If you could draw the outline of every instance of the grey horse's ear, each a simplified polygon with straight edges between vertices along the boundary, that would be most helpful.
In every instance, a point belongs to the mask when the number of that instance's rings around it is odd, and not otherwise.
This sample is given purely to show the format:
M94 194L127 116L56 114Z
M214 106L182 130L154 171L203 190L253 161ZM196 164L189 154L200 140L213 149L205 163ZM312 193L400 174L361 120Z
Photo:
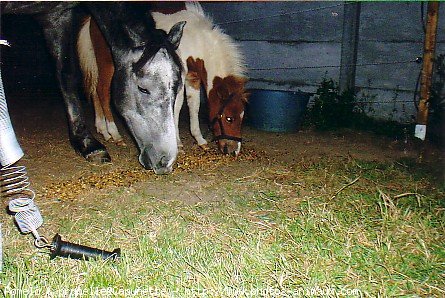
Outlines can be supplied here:
M176 23L170 30L168 34L168 39L173 46L175 50L179 47L180 41L182 37L183 33L183 29L186 23L185 21L181 21L181 22Z

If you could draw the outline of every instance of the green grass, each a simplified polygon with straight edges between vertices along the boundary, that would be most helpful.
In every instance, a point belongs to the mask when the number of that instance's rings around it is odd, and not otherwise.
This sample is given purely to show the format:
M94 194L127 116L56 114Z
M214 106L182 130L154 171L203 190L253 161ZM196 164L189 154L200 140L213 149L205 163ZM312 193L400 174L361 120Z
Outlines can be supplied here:
M444 190L428 183L425 178L411 174L412 170L401 165L356 161L336 161L324 159L305 167L294 166L291 170L271 167L247 179L228 179L219 186L226 194L217 201L201 201L193 204L172 200L163 202L140 188L128 196L120 188L107 194L108 203L99 211L89 210L89 215L74 222L67 220L60 224L60 233L70 239L80 239L89 245L111 249L120 246L124 255L119 262L91 261L87 262L64 259L49 260L48 256L29 248L29 243L12 228L5 239L10 240L5 249L4 271L1 275L1 292L4 297L44 297L46 292L56 297L91 297L373 297L411 297L426 296L437 297L445 295ZM124 197L125 204L112 204ZM358 176L357 182L350 184Z

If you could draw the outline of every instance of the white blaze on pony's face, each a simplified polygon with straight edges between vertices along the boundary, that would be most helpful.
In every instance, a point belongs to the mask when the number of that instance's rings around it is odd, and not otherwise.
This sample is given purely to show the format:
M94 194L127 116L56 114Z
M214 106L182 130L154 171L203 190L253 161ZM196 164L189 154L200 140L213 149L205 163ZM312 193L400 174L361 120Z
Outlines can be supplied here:
M169 40L172 40L172 45L153 49L140 48L134 50L130 57L133 67L124 71L129 78L123 89L118 95L120 102L116 103L117 108L126 121L140 150L139 161L146 169L153 169L156 174L163 174L170 173L178 153L177 148L176 133L173 110L179 87L183 82L181 78L182 68L180 61L174 50L175 40L179 43L177 36L170 36L175 29L182 31L183 24L177 25L182 28L173 27L169 34ZM119 79L119 71L116 70L114 80Z

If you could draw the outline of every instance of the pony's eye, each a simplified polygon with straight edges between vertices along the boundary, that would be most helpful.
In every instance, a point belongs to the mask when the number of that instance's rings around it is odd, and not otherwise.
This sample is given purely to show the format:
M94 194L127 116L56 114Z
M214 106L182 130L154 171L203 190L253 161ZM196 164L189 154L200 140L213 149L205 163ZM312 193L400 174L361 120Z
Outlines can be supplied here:
M232 123L234 120L234 118L232 117L226 117L226 121L229 123Z
M138 85L138 90L142 93L146 94L150 94L150 91L146 89L139 86Z

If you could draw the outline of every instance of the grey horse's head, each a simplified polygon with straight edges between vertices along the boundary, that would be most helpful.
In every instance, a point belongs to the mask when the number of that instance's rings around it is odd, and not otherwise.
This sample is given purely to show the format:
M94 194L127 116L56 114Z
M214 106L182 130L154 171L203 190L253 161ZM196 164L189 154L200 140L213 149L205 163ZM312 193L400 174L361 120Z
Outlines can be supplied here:
M174 104L179 89L182 84L182 74L183 68L180 60L175 51L179 45L185 22L179 22L172 27L168 34L161 30L156 30L157 38L152 42L134 47L131 52L122 53L116 67L113 80L112 95L117 109L125 120L140 150L139 161L145 169L153 169L156 174L166 174L171 172L178 153L174 117Z

